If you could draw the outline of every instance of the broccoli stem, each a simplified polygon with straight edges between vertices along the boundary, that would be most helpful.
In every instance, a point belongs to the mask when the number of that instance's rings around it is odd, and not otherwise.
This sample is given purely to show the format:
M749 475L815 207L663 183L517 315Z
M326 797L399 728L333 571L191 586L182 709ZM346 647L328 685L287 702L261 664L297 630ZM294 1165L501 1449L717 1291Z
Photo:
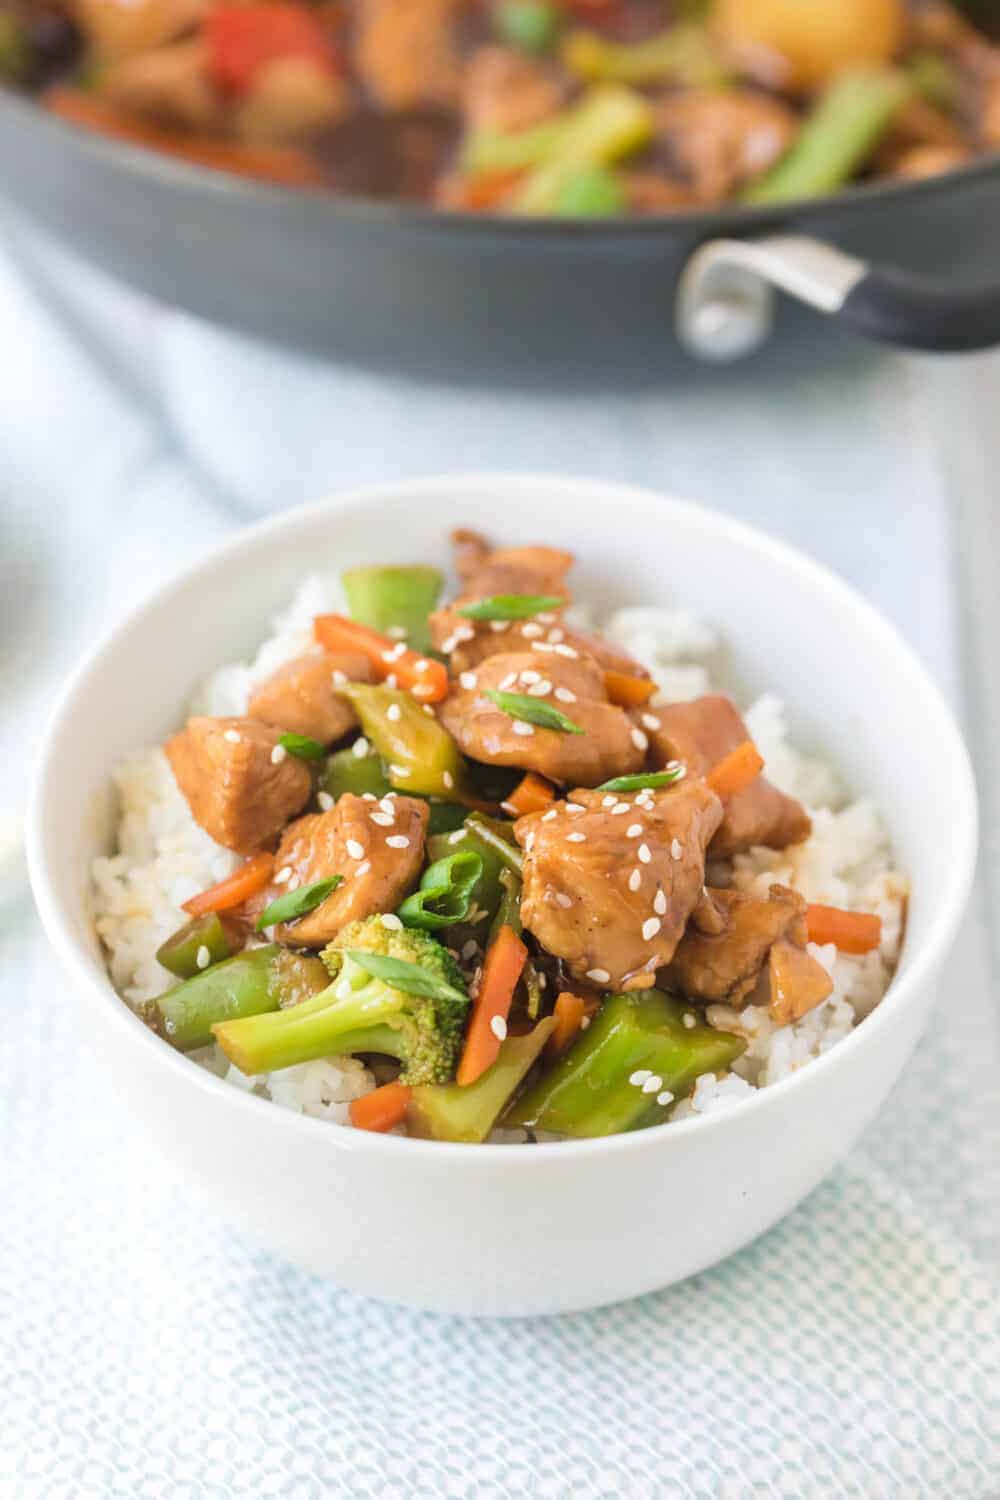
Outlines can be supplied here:
M608 40L591 30L576 30L567 36L561 48L562 59L571 72L586 80L641 85L669 82L691 87L719 86L727 81L728 73L704 29L691 23L682 23L642 42L620 43Z
M699 1075L727 1068L746 1048L742 1039L699 1024L686 1028L683 1018L690 1008L658 990L610 995L593 1021L552 1068L509 1111L504 1124L528 1125L570 1136L601 1137L655 1125L665 1120L675 1100L690 1092ZM637 1083L631 1081L636 1073L643 1075ZM672 1096L659 1103L665 1092Z
M889 70L873 70L844 73L827 89L804 124L794 144L773 169L746 190L744 201L758 204L772 204L824 195L841 187L862 166L890 124L895 114L912 94L915 86L905 75Z
M239 1070L248 1075L266 1073L331 1055L371 1052L402 1058L405 1039L400 1031L365 1014L364 1002L338 997L335 982L318 994L288 1009L224 1021L213 1028L216 1041Z
M280 1001L280 986L275 983L275 961L280 951L276 944L246 951L219 963L161 995L153 1002L163 1034L178 1050L187 1051L211 1043L213 1026L240 1017L251 1017L277 1009Z
M465 764L453 739L434 716L423 713L423 708L409 692L380 685L348 684L340 691L352 702L366 735L387 765L389 779L393 787L404 792L437 796L450 801L462 800L466 785Z
M413 1088L406 1118L407 1129L411 1135L445 1141L478 1143L484 1140L540 1055L555 1025L554 1018L548 1017L537 1024L531 1032L523 1036L510 1036L503 1041L496 1062L471 1085L422 1085Z
M514 213L541 215L554 213L566 180L583 167L606 165L644 145L653 134L653 111L647 100L623 87L608 85L591 91L572 112L564 133L512 196L510 206Z
M402 631L410 647L417 651L426 651L431 645L428 617L436 606L443 584L442 574L431 566L414 565L410 566L369 566L346 570L341 576L352 619L384 634Z
M172 974L181 979L191 979L210 966L230 958L243 945L236 934L234 922L227 924L218 912L210 912L191 919L161 944L156 955L157 961ZM198 961L203 952L207 954L207 962Z

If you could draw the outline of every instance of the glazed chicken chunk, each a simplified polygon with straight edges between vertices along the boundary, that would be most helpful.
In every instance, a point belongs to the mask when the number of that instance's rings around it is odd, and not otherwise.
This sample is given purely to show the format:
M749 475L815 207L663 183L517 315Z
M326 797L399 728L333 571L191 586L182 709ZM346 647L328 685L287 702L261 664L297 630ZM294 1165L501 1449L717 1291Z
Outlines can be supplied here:
M519 819L513 831L525 854L521 912L523 923L545 949L563 960L575 977L608 988L638 988L650 985L657 970L671 962L691 913L703 898L706 849L722 818L721 802L703 782L691 781L674 788L625 796L580 789L548 811Z
M301 734L325 745L335 742L359 724L351 703L337 689L347 682L371 682L373 674L368 659L359 653L338 653L317 651L284 663L257 688L249 703L249 712L253 717L286 731Z
M278 745L280 730L250 717L215 718L193 716L182 731L172 737L164 747L176 781L196 820L215 841L240 854L250 854L271 844L291 817L299 813L311 795L312 781L308 768Z
M639 718L650 739L650 759L659 766L675 759L685 763L689 775L702 776L750 737L746 725L730 699L721 694L657 707ZM748 787L727 800L723 821L712 843L710 853L713 858L723 858L756 845L779 849L806 839L811 831L811 819L798 801L777 789L762 774Z
M379 802L344 793L330 811L303 816L286 828L275 857L276 878L269 900L288 890L340 875L342 882L318 907L296 921L279 925L275 930L276 941L296 946L317 948L332 940L346 924L376 913L393 911L416 884L423 861L429 807L425 801L389 794Z
M534 651L491 656L476 669L463 672L439 710L441 721L466 755L478 761L533 770L559 783L598 783L615 776L637 771L643 762L645 741L624 710L608 702L603 672L593 661L579 657L572 647L563 647L561 653ZM561 712L580 732L574 733L540 726L511 717L486 695L488 690L512 693Z
M807 952L806 903L799 894L785 886L774 885L765 901L730 889L710 889L708 899L694 915L677 948L667 976L668 982L694 1001L738 1006L749 997L753 1003L768 1003L770 1016L780 1024L799 1019L829 996L834 986L825 968Z

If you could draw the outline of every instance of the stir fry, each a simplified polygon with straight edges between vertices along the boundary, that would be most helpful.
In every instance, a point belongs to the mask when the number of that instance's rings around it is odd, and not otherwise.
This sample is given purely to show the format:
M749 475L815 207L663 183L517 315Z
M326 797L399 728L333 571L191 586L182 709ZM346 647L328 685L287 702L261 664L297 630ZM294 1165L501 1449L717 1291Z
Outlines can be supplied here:
M956 7L939 0L246 0L4 0L0 16L0 72L8 82L38 91L46 107L73 123L218 168L293 185L417 201L474 213L597 218L704 209L725 202L777 203L817 196L866 177L921 178L949 170L1000 146L1000 49L989 39L987 5Z
M780 882L758 897L732 884L733 860L751 848L785 849L810 837L811 819L800 803L770 783L742 717L726 696L663 703L646 669L610 641L577 628L569 609L570 553L544 546L494 548L474 532L455 532L459 593L441 606L442 575L424 566L357 568L343 579L351 613L315 616L313 647L259 682L242 717L193 717L164 746L174 778L197 823L220 845L245 857L239 869L185 903L190 920L161 946L156 958L177 982L146 1006L146 1018L171 1045L188 1052L214 1043L249 1080L324 1058L364 1058L381 1082L350 1105L354 1126L452 1141L481 1142L500 1124L564 1137L608 1135L661 1123L704 1076L724 1073L746 1048L746 1038L712 1023L710 1007L761 1007L777 1027L796 1023L830 996L834 981L808 945L818 942L860 955L879 948L880 920L873 914L814 905Z

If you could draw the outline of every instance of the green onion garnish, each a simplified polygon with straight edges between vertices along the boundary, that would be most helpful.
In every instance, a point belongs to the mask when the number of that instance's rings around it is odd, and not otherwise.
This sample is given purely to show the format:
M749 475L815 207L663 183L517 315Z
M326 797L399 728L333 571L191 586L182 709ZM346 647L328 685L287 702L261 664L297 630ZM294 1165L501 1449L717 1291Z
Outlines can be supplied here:
M565 607L566 598L559 596L509 594L491 596L457 609L456 613L470 619L486 621L497 620L511 621L530 618L540 612Z
M485 695L509 717L563 733L584 734L584 730L555 707L531 696L490 689L485 689Z
M291 921L304 916L321 904L333 890L342 883L343 877L336 875L292 891L287 891L270 903L257 920L255 929L259 932L277 923Z
M408 993L431 998L447 999L467 1005L470 999L465 993L416 964L397 959L387 955L352 949L345 949L344 956L375 977L382 979L395 988Z
M594 789L600 792L630 792L648 788L652 789L671 785L684 777L687 768L679 763L676 767L656 773L641 773L612 778Z
M483 872L483 861L479 855L470 850L446 856L428 866L421 879L419 889L406 898L398 909L397 914L405 925L428 931L434 931L465 920L469 912L472 894Z
M278 742L289 754L306 761L314 761L323 758L326 753L325 747L309 737L295 733L289 732L280 736Z

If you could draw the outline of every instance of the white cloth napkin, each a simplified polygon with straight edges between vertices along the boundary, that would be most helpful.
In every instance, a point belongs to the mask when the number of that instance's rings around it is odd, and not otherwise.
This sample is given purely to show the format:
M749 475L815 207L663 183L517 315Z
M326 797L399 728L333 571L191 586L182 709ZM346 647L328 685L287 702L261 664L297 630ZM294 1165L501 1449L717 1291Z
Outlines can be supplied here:
M501 1325L415 1314L352 1298L292 1269L234 1234L150 1159L102 1073L26 898L9 881L0 920L0 1154L6 1197L0 1220L0 1494L31 1500L253 1497L564 1497L582 1500L742 1500L746 1497L991 1500L1000 1490L1000 1111L997 1026L984 898L971 914L932 1029L888 1106L849 1160L797 1212L749 1250L682 1286L594 1314ZM954 429L977 388L999 377L994 361L962 374L891 358L845 357L788 387L775 375L596 398L424 387L275 355L154 309L19 238L0 259L0 306L9 356L0 368L0 671L3 810L17 812L43 714L58 679L96 633L164 576L250 514L387 475L492 465L612 474L692 494L786 535L852 578L896 618L956 702L982 654L983 613L970 626L958 584L984 517L952 508ZM976 723L985 722L975 679L966 684Z

